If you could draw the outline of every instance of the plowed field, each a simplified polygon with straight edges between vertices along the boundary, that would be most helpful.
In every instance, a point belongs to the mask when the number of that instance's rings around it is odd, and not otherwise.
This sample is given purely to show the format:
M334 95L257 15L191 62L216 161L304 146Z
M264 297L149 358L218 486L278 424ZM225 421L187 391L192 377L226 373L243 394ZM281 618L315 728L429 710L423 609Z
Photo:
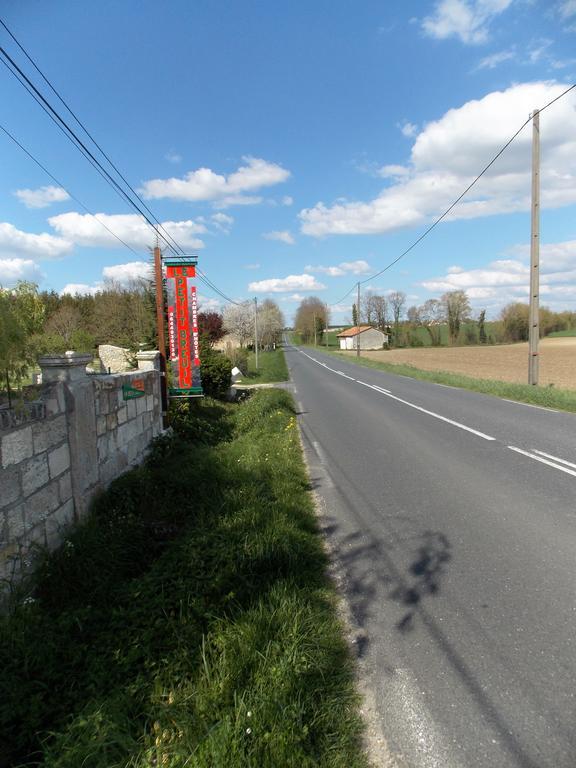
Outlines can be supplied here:
M446 371L472 377L518 383L527 383L528 359L528 343L519 343L510 345L401 349L395 350L362 352L362 356L383 362L408 364L421 369L435 371ZM559 388L576 389L576 337L543 339L540 343L540 385L552 384Z

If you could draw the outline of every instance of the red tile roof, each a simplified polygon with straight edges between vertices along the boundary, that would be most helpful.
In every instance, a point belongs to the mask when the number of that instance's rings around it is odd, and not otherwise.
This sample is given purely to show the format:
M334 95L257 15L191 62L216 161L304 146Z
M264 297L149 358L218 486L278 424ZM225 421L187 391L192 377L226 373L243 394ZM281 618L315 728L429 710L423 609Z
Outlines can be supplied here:
M374 330L373 326L367 325L363 325L361 326L355 326L344 331L338 334L337 333L337 338L348 337L359 335L359 334L368 330Z

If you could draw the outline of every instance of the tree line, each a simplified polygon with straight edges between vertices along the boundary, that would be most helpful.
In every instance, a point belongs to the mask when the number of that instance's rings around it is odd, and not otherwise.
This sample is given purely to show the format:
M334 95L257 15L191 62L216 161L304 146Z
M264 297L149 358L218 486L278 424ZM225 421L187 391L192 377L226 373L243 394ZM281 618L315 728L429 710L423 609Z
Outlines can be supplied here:
M474 315L469 298L464 289L445 292L440 298L432 298L419 305L406 307L407 297L404 292L396 291L383 295L368 290L361 298L359 309L354 302L351 311L351 324L355 326L364 324L372 326L388 334L390 346L424 346L420 328L427 335L430 345L439 346L447 342L451 344L479 344L528 341L529 309L527 304L520 302L510 303L502 309L497 320L486 321L486 308ZM329 307L313 295L302 300L296 312L294 327L304 343L309 343L320 337L329 324ZM539 316L540 322L540 335L545 336L553 332L576 328L576 313L568 311L554 312L546 307L541 307Z

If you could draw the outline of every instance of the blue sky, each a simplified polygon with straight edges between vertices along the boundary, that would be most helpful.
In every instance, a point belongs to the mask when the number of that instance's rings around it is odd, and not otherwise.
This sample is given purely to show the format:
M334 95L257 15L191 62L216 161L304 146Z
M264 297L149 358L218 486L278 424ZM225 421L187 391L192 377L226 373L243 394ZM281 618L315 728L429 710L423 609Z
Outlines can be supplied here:
M373 280L368 279L408 247L469 183L530 114L576 82L576 0L358 0L293 0L289 3L245 0L100 1L96 3L23 1L1 4L1 17L169 231L222 291L236 300L268 296L276 299L289 319L303 296L316 295L332 306L335 322L349 318L352 295L336 303L360 278L365 288L383 293L402 289L414 305L454 288L467 289L473 306L494 316L507 301L527 300L531 129L527 128L449 218L391 270ZM94 291L106 278L125 282L142 271L155 237L58 130L4 66L0 68L1 122L97 219L91 217L0 131L0 285L27 278L58 291ZM542 113L542 303L556 309L576 309L576 89ZM40 88L41 81L4 30L0 28L1 44ZM203 307L221 307L220 297L200 285ZM109 234L102 221L137 252L131 252Z

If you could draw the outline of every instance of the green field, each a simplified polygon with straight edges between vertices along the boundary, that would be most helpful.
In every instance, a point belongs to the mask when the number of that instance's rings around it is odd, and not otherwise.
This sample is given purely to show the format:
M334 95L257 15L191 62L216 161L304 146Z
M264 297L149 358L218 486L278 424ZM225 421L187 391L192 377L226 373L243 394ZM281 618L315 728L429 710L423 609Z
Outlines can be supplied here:
M553 332L548 334L547 338L564 337L576 337L576 329L568 329L566 330Z
M172 416L175 438L161 438L146 465L119 478L96 502L92 514L39 569L30 598L15 600L11 614L0 617L0 765L58 768L367 768L359 739L362 731L350 657L337 616L335 590L326 577L327 558L319 535L299 441L293 403L288 393L272 389L256 393L244 403L223 405L209 399L179 406Z

